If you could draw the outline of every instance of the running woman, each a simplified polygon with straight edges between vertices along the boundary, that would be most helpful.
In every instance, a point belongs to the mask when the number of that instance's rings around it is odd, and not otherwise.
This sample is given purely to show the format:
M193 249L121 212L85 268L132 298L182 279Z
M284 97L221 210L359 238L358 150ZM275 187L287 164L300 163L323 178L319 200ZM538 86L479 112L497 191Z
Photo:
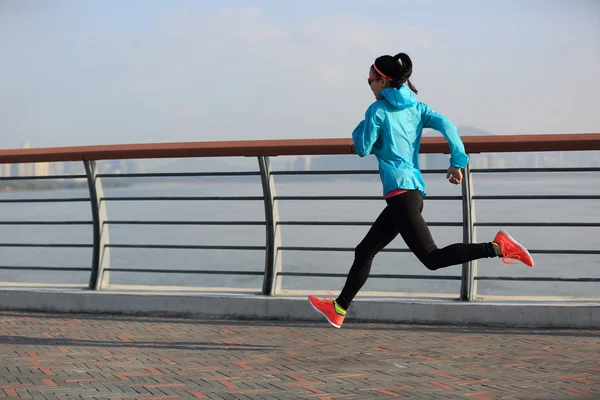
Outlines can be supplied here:
M340 328L351 303L368 278L374 257L395 238L399 233L409 248L427 269L434 271L446 267L484 258L501 257L505 263L515 264L508 259L520 261L530 267L534 265L533 259L527 250L501 229L490 243L456 243L440 249L436 245L422 216L423 199L426 195L424 182L419 167L418 160L422 129L429 128L439 131L449 143L451 157L447 177L450 183L457 185L461 183L463 178L461 170L465 168L469 160L456 128L447 118L431 109L427 105L416 100L417 90L410 81L413 67L410 57L403 52L395 56L385 55L377 58L370 68L368 83L376 99L366 111L365 119L358 124L353 133L353 152L362 158L373 152L378 160L380 177L383 185L383 194L387 205L355 250L355 257L344 286L337 299L320 299L311 295L308 299L311 305L326 318L331 325Z

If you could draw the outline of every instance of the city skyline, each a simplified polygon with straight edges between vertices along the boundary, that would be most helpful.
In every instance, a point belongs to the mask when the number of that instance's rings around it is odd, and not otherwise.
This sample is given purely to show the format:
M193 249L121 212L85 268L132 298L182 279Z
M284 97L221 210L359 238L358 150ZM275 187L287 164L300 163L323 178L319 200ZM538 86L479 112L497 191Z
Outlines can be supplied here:
M85 174L84 166L79 162L39 162L37 163L24 163L0 164L0 177L22 177L58 175L62 175ZM126 160L104 160L99 163L99 169L101 173L108 173L117 174L138 172L139 168L138 161L125 159ZM20 149L32 148L32 143L28 141L21 143Z

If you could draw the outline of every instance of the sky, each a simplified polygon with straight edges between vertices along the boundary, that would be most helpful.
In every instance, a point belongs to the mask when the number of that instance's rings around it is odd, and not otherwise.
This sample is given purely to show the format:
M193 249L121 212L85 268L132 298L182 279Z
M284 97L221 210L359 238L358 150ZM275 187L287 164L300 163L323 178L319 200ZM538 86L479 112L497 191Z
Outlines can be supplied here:
M600 0L387 0L331 0L327 1L233 0L225 2L198 0L0 0L0 148L16 148L28 140L32 147L157 142L348 137L374 99L366 83L369 67L379 55L406 52L413 60L413 82L419 91L418 99L449 118L456 126L471 126L496 134L600 132Z

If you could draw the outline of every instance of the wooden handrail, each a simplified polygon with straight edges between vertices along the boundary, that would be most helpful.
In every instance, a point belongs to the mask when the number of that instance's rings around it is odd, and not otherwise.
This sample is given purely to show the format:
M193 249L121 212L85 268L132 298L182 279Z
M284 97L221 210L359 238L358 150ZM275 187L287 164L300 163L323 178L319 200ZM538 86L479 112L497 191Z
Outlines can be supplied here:
M154 143L142 144L107 145L20 149L0 150L0 164L96 160L203 157L243 157L266 156L315 155L328 155L351 154L351 139L347 138L337 139L304 139L198 142ZM462 137L467 153L574 151L600 150L600 133L586 133L584 134L542 134L520 135L468 136ZM447 141L441 137L423 137L421 145L420 153L449 153Z

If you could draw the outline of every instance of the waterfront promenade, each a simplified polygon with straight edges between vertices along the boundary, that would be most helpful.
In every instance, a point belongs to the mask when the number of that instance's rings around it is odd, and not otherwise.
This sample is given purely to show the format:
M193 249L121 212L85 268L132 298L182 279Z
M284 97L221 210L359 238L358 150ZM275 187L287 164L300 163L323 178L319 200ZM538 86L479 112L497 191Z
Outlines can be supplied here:
M323 295L348 271L323 257L351 256L355 246L350 230L367 228L373 219L351 210L382 201L380 194L310 189L286 193L286 183L295 178L313 183L315 177L343 179L379 173L360 168L287 170L274 168L270 158L350 155L350 138L221 142L167 143L0 150L0 165L58 162L82 162L85 174L45 176L0 177L0 181L87 181L88 192L8 193L0 197L4 238L0 238L0 398L59 399L480 399L571 399L600 398L600 311L597 234L600 224L595 204L600 198L596 182L600 168L591 157L585 165L490 168L465 168L463 182L453 193L440 191L427 198L442 205L428 223L435 229L455 229L451 237L468 244L482 239L490 228L518 230L537 261L535 269L492 269L473 261L441 274L412 268L377 269L351 309L342 329L333 329L312 310L306 300L307 293ZM525 153L580 152L600 151L600 133L593 134L472 136L463 138L468 154ZM99 167L108 160L183 158L253 157L257 164L247 170L173 172L107 173ZM185 178L197 186L187 192L105 192L103 184L115 179L148 181ZM534 182L557 182L561 175L578 184L575 192L560 185L499 190L497 185L474 185L505 178L512 183L518 174L529 174ZM427 137L421 142L421 154L446 154L449 146L443 137ZM408 249L396 246L383 251L378 265L396 265ZM315 213L324 204L346 210L345 215ZM210 181L226 188L234 181L236 192L208 191ZM242 178L249 179L254 191L235 186ZM428 169L423 174L444 175L446 170ZM144 215L135 213L151 205L156 207ZM452 221L441 207L452 207ZM288 214L290 204L305 204ZM523 216L505 212L518 207ZM557 240L559 231L571 240ZM87 250L83 259L73 256ZM394 262L384 258L394 252Z
M42 399L373 399L398 398L431 399L569 399L600 398L600 330L519 329L476 326L465 327L432 325L374 324L349 322L340 330L329 327L326 322L247 321L67 314L18 313L2 312L0 316L0 397Z

